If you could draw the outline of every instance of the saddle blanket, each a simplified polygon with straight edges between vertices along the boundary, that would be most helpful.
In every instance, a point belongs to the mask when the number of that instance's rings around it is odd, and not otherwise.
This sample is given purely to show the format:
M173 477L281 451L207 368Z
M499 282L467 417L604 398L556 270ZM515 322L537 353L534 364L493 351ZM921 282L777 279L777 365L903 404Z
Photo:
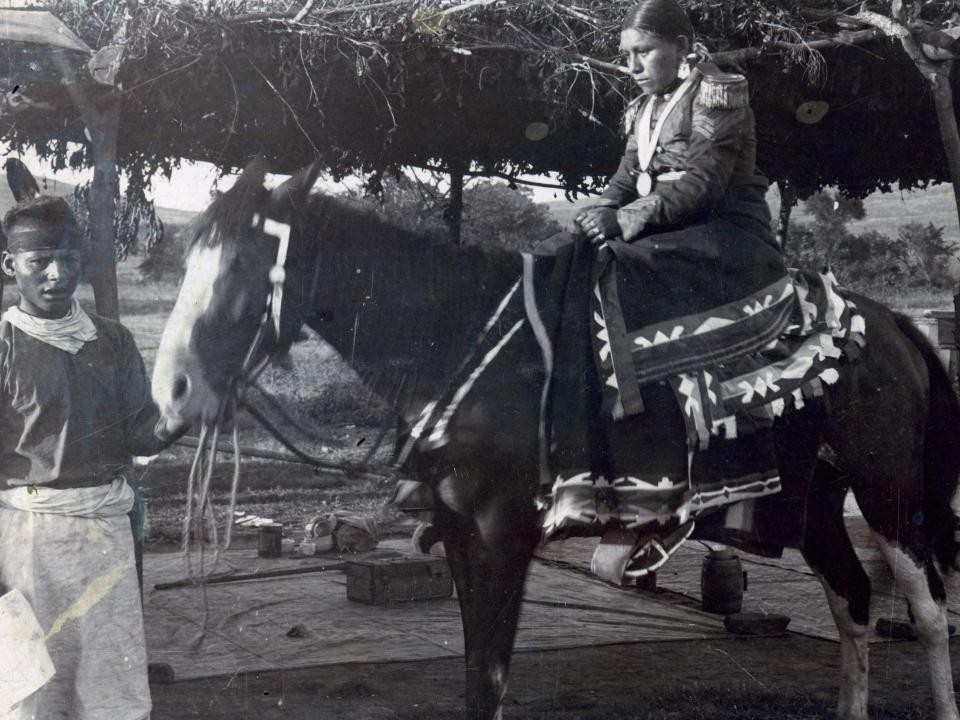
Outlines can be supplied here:
M615 272L627 271L610 262L599 275L593 259L558 270L554 260L525 255L525 275L502 300L448 392L429 405L411 426L399 460L403 465L415 449L420 455L437 452L448 442L447 430L478 378L494 364L499 353L527 324L541 346L547 380L541 411L541 518L545 537L599 534L610 528L632 529L652 542L637 552L649 570L663 562L692 531L692 521L717 509L744 502L736 514L749 526L751 502L781 491L771 439L774 418L823 394L823 385L837 382L844 364L854 361L865 340L865 322L830 274L791 272L774 284L724 306L640 328L629 328L621 298L617 298ZM567 283L585 286L583 312L571 312Z

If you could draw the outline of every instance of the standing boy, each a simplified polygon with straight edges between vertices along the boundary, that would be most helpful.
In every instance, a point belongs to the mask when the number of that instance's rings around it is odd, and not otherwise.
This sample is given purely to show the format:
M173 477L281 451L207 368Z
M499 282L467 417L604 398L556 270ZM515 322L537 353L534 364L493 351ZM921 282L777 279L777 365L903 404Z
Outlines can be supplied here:
M142 615L130 522L134 493L127 481L133 456L155 454L175 438L157 426L158 413L151 400L143 362L130 332L117 322L84 313L74 295L81 273L82 237L71 209L62 198L40 196L18 205L5 216L2 226L8 242L0 260L4 274L15 279L20 303L4 312L0 327L0 592L18 588L31 604L44 632L56 673L52 681L21 704L10 717L43 720L143 720L151 711Z

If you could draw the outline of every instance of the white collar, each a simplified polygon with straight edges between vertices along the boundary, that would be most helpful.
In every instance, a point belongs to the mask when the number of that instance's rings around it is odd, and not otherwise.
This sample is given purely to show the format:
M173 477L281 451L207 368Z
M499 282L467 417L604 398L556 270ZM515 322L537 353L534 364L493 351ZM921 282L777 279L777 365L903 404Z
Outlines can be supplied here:
M95 325L76 299L72 298L70 310L64 317L55 319L38 318L23 311L17 306L12 306L4 312L2 319L34 338L71 354L77 354L85 343L98 338Z

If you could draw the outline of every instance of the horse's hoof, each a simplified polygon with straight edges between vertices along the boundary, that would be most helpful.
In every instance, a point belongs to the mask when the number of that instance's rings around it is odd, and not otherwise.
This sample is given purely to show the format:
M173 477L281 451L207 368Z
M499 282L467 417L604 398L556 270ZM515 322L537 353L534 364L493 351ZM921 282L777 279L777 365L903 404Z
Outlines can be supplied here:
M917 640L917 635L914 627L911 623L887 618L878 618L875 624L875 630L878 635L892 639L909 640ZM956 631L956 625L948 625L948 635L953 636Z

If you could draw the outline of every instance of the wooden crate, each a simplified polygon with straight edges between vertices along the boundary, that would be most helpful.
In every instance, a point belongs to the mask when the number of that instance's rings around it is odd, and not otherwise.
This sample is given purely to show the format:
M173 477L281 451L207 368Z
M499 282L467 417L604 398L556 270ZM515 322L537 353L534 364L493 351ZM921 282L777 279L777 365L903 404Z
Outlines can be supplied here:
M946 311L932 311L928 313L935 323L935 335L930 338L937 349L940 356L946 367L951 378L956 378L958 374L958 357L956 331L956 320L954 310Z
M937 347L953 349L957 347L955 335L955 315L953 311L931 311L930 316L936 321L937 333L935 341Z
M445 558L429 556L403 556L373 559L347 560L345 567L348 599L374 605L385 605L420 600L443 598L451 596L453 589L452 576Z

